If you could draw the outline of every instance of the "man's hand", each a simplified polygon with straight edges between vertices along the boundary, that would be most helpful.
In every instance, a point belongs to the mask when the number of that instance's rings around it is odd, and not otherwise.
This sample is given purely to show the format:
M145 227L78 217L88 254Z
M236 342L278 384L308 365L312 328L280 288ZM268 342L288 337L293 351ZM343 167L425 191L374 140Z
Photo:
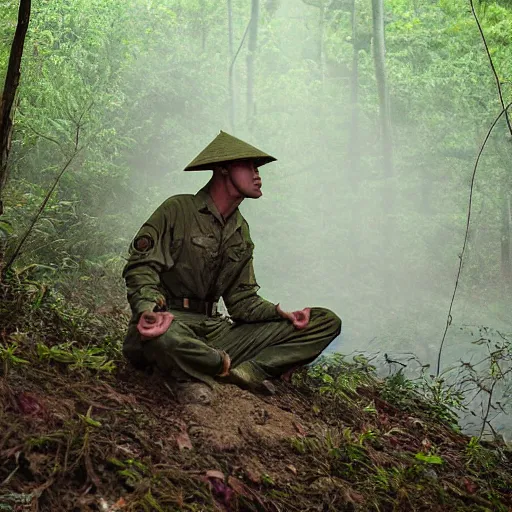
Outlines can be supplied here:
M164 334L168 329L175 317L169 312L156 312L146 311L142 313L137 325L137 328L143 340L150 339Z
M281 317L289 320L293 325L298 330L306 328L309 322L310 318L311 308L304 308L303 310L292 312L284 312L281 308L279 304L277 304L276 309L278 313Z

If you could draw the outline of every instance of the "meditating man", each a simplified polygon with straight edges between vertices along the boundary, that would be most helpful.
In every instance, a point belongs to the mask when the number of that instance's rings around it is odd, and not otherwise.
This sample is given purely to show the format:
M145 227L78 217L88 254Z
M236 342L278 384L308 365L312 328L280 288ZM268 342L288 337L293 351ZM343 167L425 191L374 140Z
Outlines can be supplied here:
M134 366L142 368L151 365L155 366L175 384L179 399L185 401L210 402L215 381L233 383L252 392L271 394L275 389L271 380L297 367L313 361L341 331L341 321L336 314L325 308L306 308L300 311L288 312L259 296L253 266L253 248L248 225L238 208L245 198L258 199L262 194L259 167L277 159L226 133L222 132L186 167L185 171L214 170L211 179L196 195L185 194L172 196L160 205L139 231L130 246L130 256L123 272L133 313L123 347L124 354ZM221 296L228 310L228 316L217 314L216 305Z

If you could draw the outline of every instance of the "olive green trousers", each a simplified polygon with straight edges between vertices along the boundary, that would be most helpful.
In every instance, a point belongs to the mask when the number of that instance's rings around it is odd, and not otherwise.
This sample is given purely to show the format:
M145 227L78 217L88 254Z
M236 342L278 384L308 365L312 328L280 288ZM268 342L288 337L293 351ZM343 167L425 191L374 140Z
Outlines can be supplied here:
M142 341L134 320L130 323L123 347L123 353L134 366L141 368L155 366L166 375L180 379L192 377L212 385L214 381L213 377L222 372L222 351L230 356L233 368L244 362L250 361L253 368L262 380L271 377L277 377L291 368L309 363L319 355L341 331L341 321L337 315L328 309L312 307L309 325L305 328L297 331L287 319L252 323L235 323L223 317L207 317L201 314L173 310L174 319L166 333L150 340Z

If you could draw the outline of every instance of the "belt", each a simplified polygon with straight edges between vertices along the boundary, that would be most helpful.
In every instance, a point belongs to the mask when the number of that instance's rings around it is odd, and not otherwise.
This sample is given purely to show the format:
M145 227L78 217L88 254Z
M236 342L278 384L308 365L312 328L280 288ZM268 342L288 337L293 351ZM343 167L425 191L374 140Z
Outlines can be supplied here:
M200 313L211 317L216 313L217 307L217 302L213 301L207 301L199 299L185 298L175 298L167 298L167 302L168 306L172 309L173 308L185 311L188 311L196 313Z

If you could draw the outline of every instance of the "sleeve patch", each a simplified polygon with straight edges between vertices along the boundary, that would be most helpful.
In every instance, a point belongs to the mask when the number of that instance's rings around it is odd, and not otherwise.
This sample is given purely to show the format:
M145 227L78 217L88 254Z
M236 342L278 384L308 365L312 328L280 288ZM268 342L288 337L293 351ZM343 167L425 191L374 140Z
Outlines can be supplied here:
M133 243L133 247L137 252L141 253L145 253L149 251L153 248L155 244L154 240L151 235L146 234L136 238Z

